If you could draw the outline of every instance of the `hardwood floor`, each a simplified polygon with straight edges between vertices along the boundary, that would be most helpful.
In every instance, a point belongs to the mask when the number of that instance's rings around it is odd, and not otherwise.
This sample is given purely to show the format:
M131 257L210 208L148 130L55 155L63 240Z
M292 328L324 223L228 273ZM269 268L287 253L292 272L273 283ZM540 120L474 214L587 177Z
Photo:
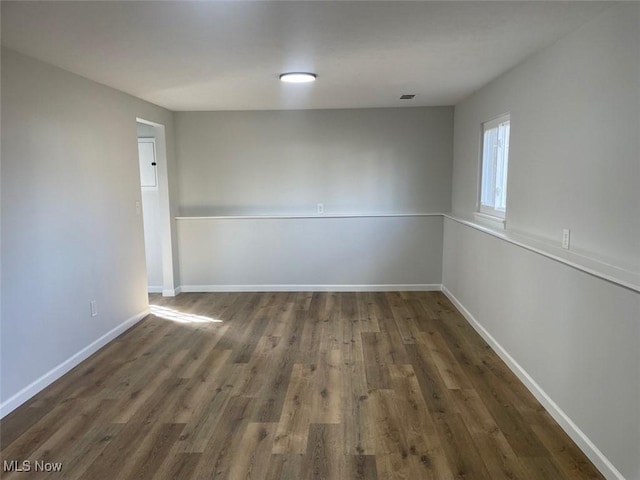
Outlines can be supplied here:
M390 293L252 293L182 294L174 298L150 297L158 315L151 315L1 421L1 460L62 462L62 473L33 472L4 474L1 478L130 479L450 479L558 479L603 478L563 431L440 292Z

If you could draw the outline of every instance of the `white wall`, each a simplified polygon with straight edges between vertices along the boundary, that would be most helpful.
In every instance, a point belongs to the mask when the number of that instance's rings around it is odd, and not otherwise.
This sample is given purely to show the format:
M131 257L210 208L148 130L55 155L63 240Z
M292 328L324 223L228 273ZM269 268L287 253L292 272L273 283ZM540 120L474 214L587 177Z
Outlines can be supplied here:
M246 290L301 288L307 290L373 288L429 289L438 288L441 282L442 254L442 216L430 217L259 219L182 220L178 222L178 239L180 246L180 264L183 289L193 291L236 288Z
M1 400L4 413L29 397L83 358L91 349L85 349L128 320L133 320L147 308L142 217L136 214L135 202L141 199L137 152L136 116L153 120L166 126L170 156L173 160L173 120L171 112L9 50L2 49L2 289ZM89 301L96 299L99 315L91 318Z
M137 123L136 126L137 134L138 138L154 138L155 136L155 128L151 125L149 125L141 123Z
M638 187L640 176L640 120L639 57L640 35L638 3L632 2L610 9L591 23L502 76L456 107L452 210L465 215L476 208L481 123L503 113L511 112L511 126L507 221L511 230L542 238L559 245L563 228L571 228L572 250L636 271L640 270L639 242L640 234L640 191Z
M451 107L429 108L277 111L233 112L180 112L176 114L177 152L179 160L180 212L187 215L263 213L315 213L317 202L324 202L326 213L435 212L447 211L450 207L450 190L453 111Z
M452 107L427 108L249 112L181 112L176 114L177 149L180 192L179 209L183 215L315 214L317 202L324 203L325 215L341 213L429 213L447 211L450 207L452 136ZM248 220L180 220L178 226L182 286L198 285L350 285L439 284L441 275L441 250L442 220L438 218L379 218L375 219L328 219Z
M509 169L507 230L546 240L551 245L559 245L561 228L572 228L572 248L586 256L637 272L640 265L640 147L640 3L613 6L596 19L489 84L455 108L452 210L467 219L476 208L481 123L504 112L511 112L511 147ZM447 218L444 231L443 285L577 426L572 435L610 479L616 477L615 468L629 479L640 479L640 294L584 273ZM580 438L579 428L594 445Z

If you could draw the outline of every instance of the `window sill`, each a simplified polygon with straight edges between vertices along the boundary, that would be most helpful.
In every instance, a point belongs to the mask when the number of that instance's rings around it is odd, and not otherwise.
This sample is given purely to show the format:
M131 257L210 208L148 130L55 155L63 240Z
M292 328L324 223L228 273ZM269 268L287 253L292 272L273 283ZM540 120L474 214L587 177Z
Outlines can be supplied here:
M476 222L482 225L498 230L505 230L505 219L496 216L483 213L479 212L474 212L473 215Z

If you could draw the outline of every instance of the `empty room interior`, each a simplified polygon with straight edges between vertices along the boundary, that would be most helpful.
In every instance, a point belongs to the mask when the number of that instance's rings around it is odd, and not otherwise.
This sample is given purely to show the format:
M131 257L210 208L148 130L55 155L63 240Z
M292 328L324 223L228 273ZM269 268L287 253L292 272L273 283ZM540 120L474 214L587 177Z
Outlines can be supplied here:
M156 1L1 1L1 201L0 478L126 479L593 479L640 480L640 1Z

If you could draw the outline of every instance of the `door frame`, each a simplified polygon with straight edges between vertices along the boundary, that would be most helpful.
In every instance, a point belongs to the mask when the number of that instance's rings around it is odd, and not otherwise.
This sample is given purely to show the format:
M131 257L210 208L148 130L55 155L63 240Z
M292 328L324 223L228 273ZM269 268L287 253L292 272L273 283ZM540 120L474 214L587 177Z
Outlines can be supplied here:
M176 290L176 281L174 273L174 238L173 219L169 194L169 179L167 161L166 139L165 126L142 118L136 118L136 122L154 127L157 182L158 186L159 206L159 217L162 260L162 273L163 277L162 296L174 296L178 293Z

